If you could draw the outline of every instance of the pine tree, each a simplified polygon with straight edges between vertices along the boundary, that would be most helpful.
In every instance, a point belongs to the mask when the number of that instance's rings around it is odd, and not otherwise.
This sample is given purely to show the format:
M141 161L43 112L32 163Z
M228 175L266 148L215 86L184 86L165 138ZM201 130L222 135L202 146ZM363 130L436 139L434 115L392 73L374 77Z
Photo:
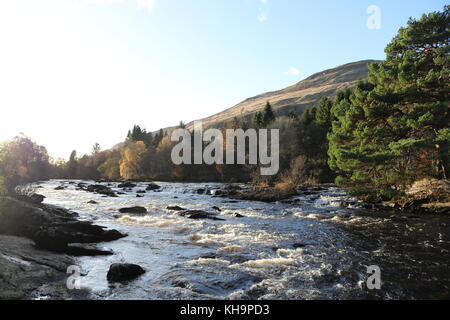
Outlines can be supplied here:
M391 198L397 194L408 184L417 179L432 176L442 178L449 177L450 112L449 108L450 78L449 40L450 36L449 27L450 23L449 12L450 6L446 6L443 12L433 12L417 20L410 19L406 28L401 28L398 34L386 48L386 61L370 66L369 82L360 82L351 94L343 92L339 94L332 108L332 115L337 120L333 122L333 132L329 136L329 162L331 167L341 173L338 182L352 186L360 192L382 198Z
M272 109L272 107L269 101L268 100L262 114L262 125L265 127L269 125L273 122L274 122L276 117Z
M319 104L314 108L316 109L315 116L315 121L316 123L325 127L331 127L331 123L332 119L331 114L331 110L333 103L329 98L325 97L320 100Z
M258 128L263 126L263 121L261 112L256 112L253 117L253 122L254 126Z

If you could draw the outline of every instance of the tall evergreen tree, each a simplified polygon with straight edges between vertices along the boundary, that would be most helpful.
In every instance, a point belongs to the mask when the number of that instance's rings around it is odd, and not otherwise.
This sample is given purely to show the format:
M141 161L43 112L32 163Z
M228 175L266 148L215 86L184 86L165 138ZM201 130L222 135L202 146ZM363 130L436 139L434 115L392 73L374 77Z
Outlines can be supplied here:
M272 107L269 101L268 100L262 114L262 122L263 126L267 126L274 122L276 117L272 109Z
M262 126L263 126L263 121L261 112L256 112L253 117L253 122L254 126L258 128Z
M369 82L360 82L348 99L344 93L339 95L332 109L332 114L338 120L333 123L333 132L329 136L330 146L329 150L330 166L340 172L339 182L355 187L364 193L383 198L390 198L401 192L406 185L419 178L432 176L442 178L449 177L450 112L449 108L450 80L450 60L449 56L450 22L449 12L450 6L446 6L443 12L433 12L417 20L410 19L406 28L401 28L398 34L386 48L386 61L370 66Z

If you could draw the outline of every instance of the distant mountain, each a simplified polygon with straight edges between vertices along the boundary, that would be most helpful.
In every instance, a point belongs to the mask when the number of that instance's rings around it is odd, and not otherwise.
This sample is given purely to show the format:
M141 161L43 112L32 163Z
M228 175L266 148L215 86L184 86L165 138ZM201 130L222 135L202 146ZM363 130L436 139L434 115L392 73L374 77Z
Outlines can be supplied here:
M351 63L317 73L301 81L294 85L281 90L262 94L249 98L233 107L211 116L201 119L204 127L219 126L235 117L241 118L251 117L254 113L263 109L267 101L269 101L277 115L287 115L291 110L300 115L306 108L314 106L323 96L333 97L339 89L353 86L361 79L366 79L368 75L368 65L380 61L374 60L364 60ZM187 124L188 129L193 126L193 122Z

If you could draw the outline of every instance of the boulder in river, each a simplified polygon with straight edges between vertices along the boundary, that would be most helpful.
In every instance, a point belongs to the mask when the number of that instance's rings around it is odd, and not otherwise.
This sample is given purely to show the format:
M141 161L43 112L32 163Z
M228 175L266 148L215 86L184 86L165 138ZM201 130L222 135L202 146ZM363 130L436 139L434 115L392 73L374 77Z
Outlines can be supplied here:
M119 212L122 213L139 214L146 214L148 212L146 208L138 206L134 206L136 207L131 207L123 208L119 209Z
M86 203L88 204L98 204L98 202L93 200L91 200Z
M133 188L137 186L137 185L131 182L125 182L120 184L119 183L118 188Z
M86 191L101 194L110 197L117 197L116 193L106 186L98 184L94 185L90 185L85 189Z
M120 282L129 281L134 279L145 273L145 270L141 266L134 264L129 264L115 263L111 265L109 270L107 274L107 280L113 282Z
M147 191L151 191L158 190L161 188L160 186L154 183L149 183L147 187L146 188Z
M214 215L214 214L201 210L186 210L182 212L181 211L180 215L187 218L192 219L208 219L212 220L223 221L224 219L219 218Z
M170 206L166 207L167 210L176 211L181 211L186 210L186 209L179 206Z

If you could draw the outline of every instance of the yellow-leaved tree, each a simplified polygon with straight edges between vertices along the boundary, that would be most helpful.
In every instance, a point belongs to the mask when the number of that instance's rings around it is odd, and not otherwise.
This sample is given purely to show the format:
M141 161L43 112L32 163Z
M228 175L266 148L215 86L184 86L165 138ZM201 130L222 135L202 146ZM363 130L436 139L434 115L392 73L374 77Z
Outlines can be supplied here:
M142 169L143 168L142 164L144 156L146 151L146 147L143 141L138 141L136 142L128 142L126 146L122 150L121 155L122 157L120 161L120 176L124 179L139 179L143 177L144 173Z

